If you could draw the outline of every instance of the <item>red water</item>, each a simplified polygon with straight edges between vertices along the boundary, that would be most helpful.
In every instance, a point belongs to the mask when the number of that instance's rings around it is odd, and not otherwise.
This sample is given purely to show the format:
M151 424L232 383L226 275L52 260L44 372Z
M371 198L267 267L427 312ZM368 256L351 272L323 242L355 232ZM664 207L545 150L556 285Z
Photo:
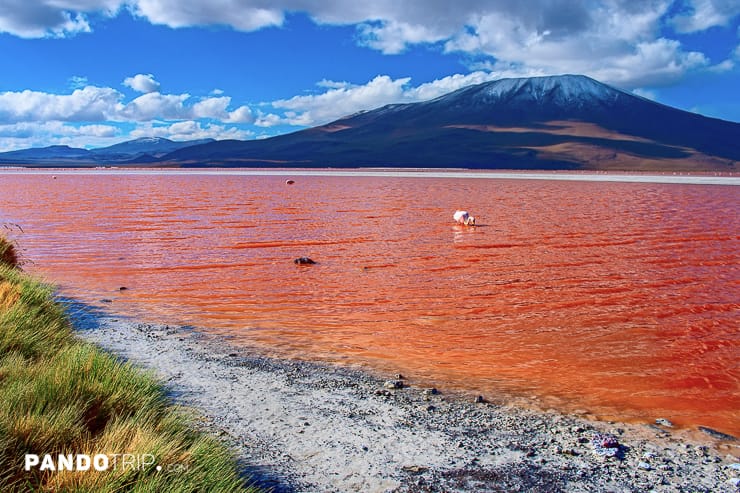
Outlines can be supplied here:
M145 320L192 325L229 336L233 342L266 348L277 355L338 361L407 374L416 381L476 391L493 397L514 396L536 399L540 405L632 420L670 419L681 425L705 425L739 436L740 386L738 313L740 306L740 187L731 186L430 178L296 176L290 187L281 176L250 176L63 174L5 174L0 177L0 221L20 224L25 232L16 235L32 265L27 268L60 285L63 294ZM451 217L456 208L465 208L478 218L475 229L454 225ZM308 255L319 263L309 267L295 266L293 258Z

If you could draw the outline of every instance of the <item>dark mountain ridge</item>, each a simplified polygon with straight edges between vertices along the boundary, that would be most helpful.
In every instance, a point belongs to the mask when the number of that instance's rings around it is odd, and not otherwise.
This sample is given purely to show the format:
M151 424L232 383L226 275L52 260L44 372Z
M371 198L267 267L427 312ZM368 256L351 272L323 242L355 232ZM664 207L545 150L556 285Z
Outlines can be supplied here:
M40 148L32 148L0 153L0 164L57 165L77 165L84 166L96 165L127 164L131 162L156 162L166 154L188 146L205 144L215 141L211 139L204 139L189 141L173 141L168 139L155 137L150 138L145 137L102 148L90 149L73 148L65 145L57 145Z

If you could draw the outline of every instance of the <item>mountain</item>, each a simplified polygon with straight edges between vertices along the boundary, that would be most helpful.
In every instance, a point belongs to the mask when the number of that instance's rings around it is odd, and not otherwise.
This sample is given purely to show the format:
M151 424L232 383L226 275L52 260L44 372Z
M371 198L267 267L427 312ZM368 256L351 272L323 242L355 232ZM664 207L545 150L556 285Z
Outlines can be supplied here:
M194 166L358 167L363 166L540 169L706 170L733 171L740 160L740 124L706 117L653 102L580 75L557 76L498 80L463 88L430 101L406 104L394 104L349 116L325 125L263 140L247 141L219 141L178 150L162 157L169 165Z
M126 159L132 159L138 156L142 156L146 155L155 157L159 157L177 150L194 145L199 145L214 142L214 139L204 139L189 141L173 141L165 138L153 137L145 137L113 145L108 147L90 150L93 155L100 156L108 159L112 156L119 155Z
M117 144L107 147L88 150L63 146L52 146L41 148L33 148L0 153L0 164L13 164L43 166L80 166L119 165L157 162L164 155L189 146L206 144L215 141L211 139L204 139L189 141L173 141L163 138L141 138Z
M0 164L5 162L12 163L43 162L48 160L57 161L63 163L72 162L74 163L91 159L91 154L88 150L75 148L63 145L56 145L42 148L33 148L7 152L5 153L0 153Z

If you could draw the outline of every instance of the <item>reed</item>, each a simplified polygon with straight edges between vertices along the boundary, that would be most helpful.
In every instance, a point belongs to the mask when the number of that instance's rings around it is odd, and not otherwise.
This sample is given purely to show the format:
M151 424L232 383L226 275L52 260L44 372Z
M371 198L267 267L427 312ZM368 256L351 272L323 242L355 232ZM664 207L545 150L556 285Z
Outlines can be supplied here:
M172 491L255 492L240 475L235 460L225 446L206 433L196 430L192 419L169 402L164 388L152 375L114 357L98 348L75 337L63 310L53 300L53 289L8 264L0 267L0 491L134 491L139 492ZM24 468L26 454L49 454L56 460L59 454L80 454L92 457L96 454L129 454L138 461L124 468L118 463L104 471L90 470L49 471L35 467L28 471Z

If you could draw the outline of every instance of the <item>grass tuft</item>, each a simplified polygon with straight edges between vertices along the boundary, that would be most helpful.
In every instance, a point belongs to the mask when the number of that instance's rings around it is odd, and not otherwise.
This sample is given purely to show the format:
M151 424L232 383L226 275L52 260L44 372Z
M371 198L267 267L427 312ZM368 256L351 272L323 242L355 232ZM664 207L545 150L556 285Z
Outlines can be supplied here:
M19 258L17 249L14 243L1 234L0 237L0 264L4 264L14 268L18 268L20 264L20 260Z
M52 289L9 265L0 265L0 423L0 491L153 492L157 491L212 492L258 491L246 486L237 469L235 459L225 447L211 436L195 430L191 420L169 403L164 388L152 375L116 358L94 346L76 339L63 311L52 299ZM117 466L104 471L41 471L38 467L24 471L24 454L50 454L55 458L60 454L107 454L112 461L113 454L128 454L128 466L122 466L123 455L117 457ZM142 457L153 458L152 464L141 464Z

